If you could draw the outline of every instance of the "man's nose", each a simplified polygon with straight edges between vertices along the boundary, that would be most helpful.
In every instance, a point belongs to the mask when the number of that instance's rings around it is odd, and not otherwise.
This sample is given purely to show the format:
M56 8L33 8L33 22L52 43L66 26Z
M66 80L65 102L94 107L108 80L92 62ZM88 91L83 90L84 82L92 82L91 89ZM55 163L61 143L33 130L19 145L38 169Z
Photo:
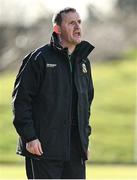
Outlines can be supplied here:
M80 29L80 25L77 21L75 24L75 28L78 29Z

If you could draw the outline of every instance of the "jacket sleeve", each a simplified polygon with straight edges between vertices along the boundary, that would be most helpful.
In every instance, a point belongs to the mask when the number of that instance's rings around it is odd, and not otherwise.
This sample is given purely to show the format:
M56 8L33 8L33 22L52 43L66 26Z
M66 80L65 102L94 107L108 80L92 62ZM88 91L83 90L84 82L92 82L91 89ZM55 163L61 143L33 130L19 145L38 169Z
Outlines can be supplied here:
M33 98L35 98L39 90L40 85L42 77L42 73L44 68L44 62L40 52L38 53L34 53L28 61L24 67L18 78L18 82L14 88L13 95L12 93L13 112L14 116L13 123L18 134L27 142L31 141L32 140L37 139L37 135L35 131L34 124L32 116L32 106Z
M94 89L92 77L91 66L89 60L87 62L87 69L88 73L87 71L89 79L88 90L88 94L89 108L88 113L89 111L89 120L90 118L90 109L92 102L92 101L94 97ZM91 132L91 127L92 126L88 125L88 133L90 136Z

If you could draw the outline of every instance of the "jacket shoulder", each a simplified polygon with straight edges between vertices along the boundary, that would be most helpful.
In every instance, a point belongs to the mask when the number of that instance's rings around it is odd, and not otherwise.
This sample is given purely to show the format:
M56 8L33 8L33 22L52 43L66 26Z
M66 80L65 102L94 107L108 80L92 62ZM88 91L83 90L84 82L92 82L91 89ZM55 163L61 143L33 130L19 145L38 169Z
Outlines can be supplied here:
M53 48L52 48L50 44L49 44L42 46L34 51L33 52L32 56L34 60L40 59L39 58L39 57L43 58L45 61L49 59L51 59L51 58L54 54Z
M40 52L44 55L51 53L53 53L53 49L50 44L45 44L47 45L42 46L34 51L36 52Z
M37 60L40 55L43 56L41 55L47 54L50 48L48 44L43 46L42 46L32 51L31 54L30 58L36 60Z

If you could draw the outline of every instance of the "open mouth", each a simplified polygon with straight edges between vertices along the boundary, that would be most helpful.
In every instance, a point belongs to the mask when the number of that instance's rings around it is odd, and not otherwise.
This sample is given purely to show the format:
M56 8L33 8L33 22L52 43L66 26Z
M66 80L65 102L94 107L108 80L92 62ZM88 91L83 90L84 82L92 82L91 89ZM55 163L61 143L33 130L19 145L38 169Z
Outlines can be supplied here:
M75 31L74 36L81 37L81 33L80 32L76 32Z

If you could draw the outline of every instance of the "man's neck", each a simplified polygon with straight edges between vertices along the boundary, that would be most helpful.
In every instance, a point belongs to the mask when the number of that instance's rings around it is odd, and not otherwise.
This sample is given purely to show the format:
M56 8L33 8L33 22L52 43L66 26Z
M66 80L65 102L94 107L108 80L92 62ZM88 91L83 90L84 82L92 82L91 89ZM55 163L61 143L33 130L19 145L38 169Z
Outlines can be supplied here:
M72 54L75 49L76 45L69 44L62 41L60 43L63 48L68 48L68 54Z
M75 49L75 45L74 47L68 47L67 45L68 50L68 54L71 55Z

